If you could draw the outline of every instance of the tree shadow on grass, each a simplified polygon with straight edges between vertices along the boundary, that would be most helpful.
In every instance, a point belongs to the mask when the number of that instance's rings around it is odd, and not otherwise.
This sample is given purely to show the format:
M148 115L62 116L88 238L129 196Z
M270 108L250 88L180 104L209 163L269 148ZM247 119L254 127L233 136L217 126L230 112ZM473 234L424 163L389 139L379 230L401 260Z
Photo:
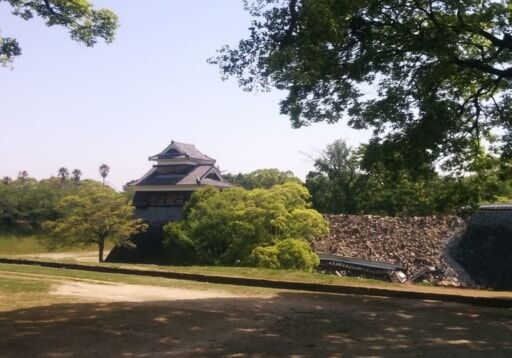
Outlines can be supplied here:
M110 356L147 357L176 355L185 356L363 356L394 357L398 356L459 357L510 357L512 353L512 310L479 307L459 304L357 296L305 294L284 292L272 298L222 298L134 303L93 303L59 304L0 313L0 357L46 356L95 357Z

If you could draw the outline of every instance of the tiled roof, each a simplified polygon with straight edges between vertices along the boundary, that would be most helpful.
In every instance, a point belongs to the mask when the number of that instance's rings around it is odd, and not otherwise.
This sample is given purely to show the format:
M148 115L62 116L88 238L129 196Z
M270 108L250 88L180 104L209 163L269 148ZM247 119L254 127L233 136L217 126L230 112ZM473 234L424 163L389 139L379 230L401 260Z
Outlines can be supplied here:
M149 158L152 160L163 159L185 158L194 159L211 162L215 162L215 160L209 157L201 152L192 144L183 143L172 141L170 145L168 146L160 153Z
M220 187L231 187L232 185L224 181L220 181L204 178L212 169L215 170L215 168L212 164L200 165L195 167L187 174L158 174L156 167L151 169L146 175L133 184L142 186L149 185L195 185L199 184L206 185L210 185Z
M213 165L200 165L196 167L193 170L181 180L179 184L188 185L193 184L197 184L197 179L201 179L210 169L212 169Z
M201 180L201 184L215 186L223 188L228 188L233 187L233 185L227 182L219 182L219 181L206 178Z

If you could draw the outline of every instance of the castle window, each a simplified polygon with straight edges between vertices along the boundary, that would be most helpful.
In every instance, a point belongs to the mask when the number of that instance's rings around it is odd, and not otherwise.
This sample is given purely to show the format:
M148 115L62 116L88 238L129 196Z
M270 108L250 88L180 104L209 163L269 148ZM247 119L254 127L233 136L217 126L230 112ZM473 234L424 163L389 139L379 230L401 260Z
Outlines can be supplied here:
M149 197L149 205L152 206L178 207L184 206L183 205L190 195L190 193L186 192L170 192L168 193L151 193Z
M170 175L175 174L180 175L187 174L190 170L190 166L186 165L170 165L166 166L158 166L157 169L157 174L160 175Z

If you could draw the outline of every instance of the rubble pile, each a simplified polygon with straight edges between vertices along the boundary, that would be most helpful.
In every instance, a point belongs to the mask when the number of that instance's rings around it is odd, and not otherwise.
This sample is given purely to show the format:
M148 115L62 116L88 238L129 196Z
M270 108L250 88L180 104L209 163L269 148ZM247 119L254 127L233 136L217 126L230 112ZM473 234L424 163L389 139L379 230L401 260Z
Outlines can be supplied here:
M455 238L459 237L465 228L466 224L461 218L454 216L404 217L359 216L352 215L325 215L330 224L330 236L314 240L312 244L315 251L319 253L359 258L368 260L400 265L405 269L405 274L410 277L426 268L430 268L432 272L427 279L440 284L460 285L450 257L446 255Z

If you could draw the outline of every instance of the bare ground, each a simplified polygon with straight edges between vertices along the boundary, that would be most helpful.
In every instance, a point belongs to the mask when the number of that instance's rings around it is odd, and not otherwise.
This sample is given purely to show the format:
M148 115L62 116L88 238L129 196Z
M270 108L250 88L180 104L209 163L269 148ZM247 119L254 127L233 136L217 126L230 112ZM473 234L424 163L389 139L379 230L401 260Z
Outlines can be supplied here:
M31 254L15 255L16 257L28 259L38 259L61 260L75 260L79 262L90 263L98 263L98 250L94 251L74 252L57 252L41 253ZM104 254L104 257L107 257L109 253L108 249Z
M73 281L65 281L54 286L50 293L54 295L59 295L100 302L143 302L164 300L168 301L222 298L234 298L239 296L228 292L209 290L198 290L153 286L122 284L100 283Z
M60 280L54 282L50 295L72 303L58 303L14 310L0 313L0 357L104 357L225 356L390 357L402 356L409 357L510 357L512 353L512 310L485 308L458 304L358 296L324 295L284 292L264 297L253 297L214 290L195 290L86 281Z

